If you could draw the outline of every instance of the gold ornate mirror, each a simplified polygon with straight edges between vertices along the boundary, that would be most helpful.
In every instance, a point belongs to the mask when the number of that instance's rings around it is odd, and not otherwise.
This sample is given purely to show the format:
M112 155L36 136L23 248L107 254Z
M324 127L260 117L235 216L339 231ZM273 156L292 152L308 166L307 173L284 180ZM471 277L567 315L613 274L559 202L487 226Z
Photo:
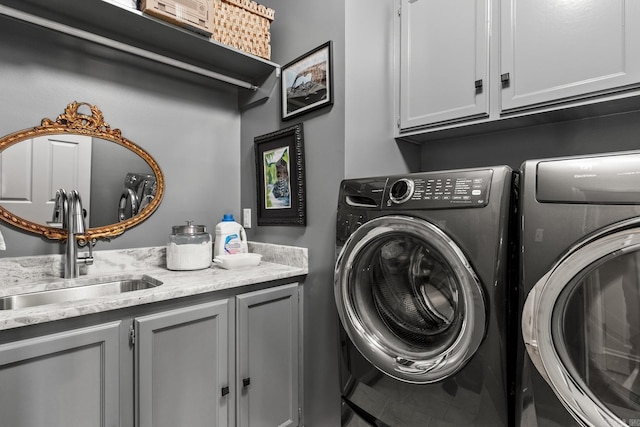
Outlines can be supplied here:
M55 121L44 118L39 126L15 132L0 138L0 219L16 227L52 239L65 240L68 234L54 219L56 193L59 189L76 190L80 193L87 221L87 233L77 236L79 241L89 242L116 237L128 229L146 220L159 207L164 191L164 178L156 161L144 149L122 136L120 129L113 129L105 122L102 112L94 105L83 102L72 102Z

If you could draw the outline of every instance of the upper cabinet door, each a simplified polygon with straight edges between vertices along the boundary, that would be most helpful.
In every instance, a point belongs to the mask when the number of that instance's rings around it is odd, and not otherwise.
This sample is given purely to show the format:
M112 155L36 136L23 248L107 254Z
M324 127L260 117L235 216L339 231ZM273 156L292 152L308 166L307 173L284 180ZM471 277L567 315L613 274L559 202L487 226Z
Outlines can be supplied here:
M572 101L592 96L626 90L640 86L640 3L636 0L501 0L501 70L503 83L502 100L502 111L506 112Z
M488 115L489 71L489 13L488 0L401 0L400 17L400 85L399 90L400 128L404 130L460 120L472 117L480 117Z

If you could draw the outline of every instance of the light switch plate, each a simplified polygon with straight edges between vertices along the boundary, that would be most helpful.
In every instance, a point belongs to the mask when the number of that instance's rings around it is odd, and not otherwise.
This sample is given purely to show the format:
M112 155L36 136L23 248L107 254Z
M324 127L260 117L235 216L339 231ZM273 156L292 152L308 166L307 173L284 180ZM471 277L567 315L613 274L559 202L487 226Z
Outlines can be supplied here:
M243 211L243 227L246 228L251 228L251 209L249 208L244 208Z

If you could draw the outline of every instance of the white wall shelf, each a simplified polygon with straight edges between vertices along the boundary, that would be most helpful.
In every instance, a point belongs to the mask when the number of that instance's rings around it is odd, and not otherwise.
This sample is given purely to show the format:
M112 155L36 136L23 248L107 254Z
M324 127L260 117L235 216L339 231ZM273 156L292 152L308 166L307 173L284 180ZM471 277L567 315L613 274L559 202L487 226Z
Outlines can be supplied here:
M236 86L240 89L239 108L245 108L268 98L279 78L280 65L221 44L204 35L189 31L172 24L144 14L137 10L131 9L101 0L0 0L0 16L16 20L82 39L120 51Z

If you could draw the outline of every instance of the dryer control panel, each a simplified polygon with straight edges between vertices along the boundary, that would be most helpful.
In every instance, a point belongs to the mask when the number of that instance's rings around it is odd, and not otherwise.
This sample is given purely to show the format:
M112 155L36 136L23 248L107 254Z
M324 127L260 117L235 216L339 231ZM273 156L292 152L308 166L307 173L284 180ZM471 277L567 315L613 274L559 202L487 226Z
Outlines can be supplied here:
M488 204L490 188L493 170L457 171L413 174L402 177L391 177L385 191L383 208L388 207L412 209L436 209L474 207L483 207Z

